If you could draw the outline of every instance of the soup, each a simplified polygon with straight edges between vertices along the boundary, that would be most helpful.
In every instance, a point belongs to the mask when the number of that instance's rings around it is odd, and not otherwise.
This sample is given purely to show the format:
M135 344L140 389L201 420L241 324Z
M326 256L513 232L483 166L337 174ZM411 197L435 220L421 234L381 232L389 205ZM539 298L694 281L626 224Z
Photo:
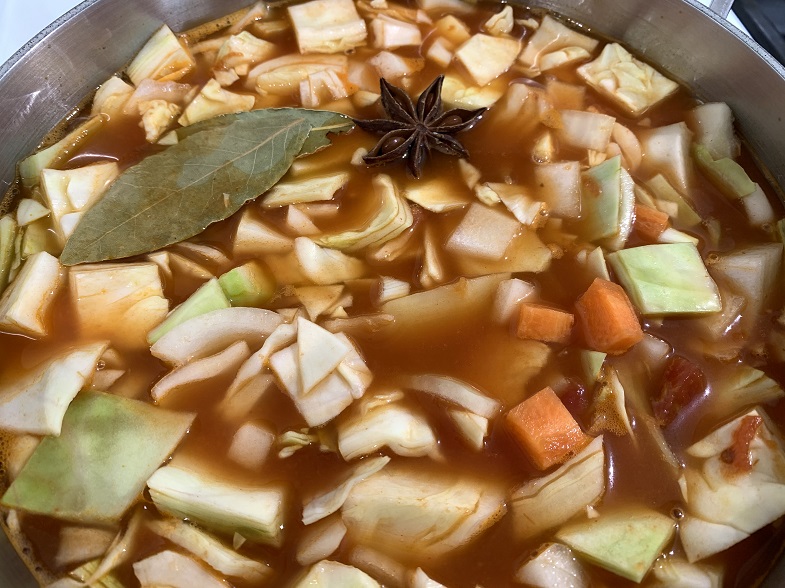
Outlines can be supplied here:
M0 321L4 373L0 382L4 523L43 585L166 586L437 586L749 584L757 579L781 550L785 463L781 442L783 334L781 279L783 209L733 132L732 112L722 103L705 104L622 47L551 15L501 4L467 5L453 1L317 0L289 7L256 6L180 38L163 25L123 73L105 82L55 143L19 164L19 208L0 219Z

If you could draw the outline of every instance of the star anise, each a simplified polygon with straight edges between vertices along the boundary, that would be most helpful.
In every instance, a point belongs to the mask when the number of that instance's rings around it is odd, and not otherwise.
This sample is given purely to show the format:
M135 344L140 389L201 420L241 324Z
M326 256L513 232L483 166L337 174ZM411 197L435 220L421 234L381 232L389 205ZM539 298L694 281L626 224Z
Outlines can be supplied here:
M468 152L453 135L474 125L486 109L482 108L476 110L454 109L442 113L441 89L445 76L439 75L419 97L416 106L405 91L387 82L383 77L380 81L382 105L389 119L357 120L353 122L366 131L383 135L376 145L363 159L368 166L378 166L405 160L412 175L416 178L420 177L423 165L431 149L464 158L468 157Z

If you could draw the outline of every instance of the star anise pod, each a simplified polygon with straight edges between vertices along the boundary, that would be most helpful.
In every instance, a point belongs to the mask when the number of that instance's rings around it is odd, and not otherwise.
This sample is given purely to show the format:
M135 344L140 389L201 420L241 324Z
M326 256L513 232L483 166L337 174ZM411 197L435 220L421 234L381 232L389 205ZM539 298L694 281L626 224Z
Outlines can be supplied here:
M454 109L442 113L441 89L445 76L439 75L419 97L416 106L405 91L387 82L383 77L380 81L382 105L389 119L357 120L353 121L363 130L383 135L376 145L363 159L368 166L378 166L405 160L412 175L416 178L420 177L423 165L431 149L464 158L468 157L468 152L453 135L474 125L486 109L482 108L476 110Z

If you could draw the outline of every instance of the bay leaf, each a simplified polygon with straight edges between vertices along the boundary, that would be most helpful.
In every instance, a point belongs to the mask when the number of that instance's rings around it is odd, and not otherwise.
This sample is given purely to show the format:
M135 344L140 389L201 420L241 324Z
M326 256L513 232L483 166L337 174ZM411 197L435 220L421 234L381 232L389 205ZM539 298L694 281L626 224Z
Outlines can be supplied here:
M66 265L116 259L150 252L199 234L211 224L229 217L243 205L271 188L287 171L296 157L316 151L330 144L328 134L349 131L353 125L349 118L339 113L292 108L259 110L218 117L181 129L180 142L157 154L149 156L119 176L100 201L87 211L68 240L61 256L61 262Z

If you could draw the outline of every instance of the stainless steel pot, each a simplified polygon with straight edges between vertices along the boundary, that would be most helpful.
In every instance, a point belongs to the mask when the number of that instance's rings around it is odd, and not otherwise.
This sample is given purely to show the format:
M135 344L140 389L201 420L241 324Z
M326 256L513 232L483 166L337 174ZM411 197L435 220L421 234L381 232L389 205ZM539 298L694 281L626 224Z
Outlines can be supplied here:
M701 99L726 101L736 114L739 128L782 196L785 191L785 69L760 47L708 9L690 0L511 0L554 10L587 26L599 33L623 42L692 88ZM125 65L162 21L181 31L248 5L250 0L87 0L43 31L0 68L0 194L4 193L13 180L16 162L34 150L44 135L74 109L86 94ZM38 586L4 536L0 532L0 586L12 588L34 588ZM764 586L785 586L785 561L781 559Z

